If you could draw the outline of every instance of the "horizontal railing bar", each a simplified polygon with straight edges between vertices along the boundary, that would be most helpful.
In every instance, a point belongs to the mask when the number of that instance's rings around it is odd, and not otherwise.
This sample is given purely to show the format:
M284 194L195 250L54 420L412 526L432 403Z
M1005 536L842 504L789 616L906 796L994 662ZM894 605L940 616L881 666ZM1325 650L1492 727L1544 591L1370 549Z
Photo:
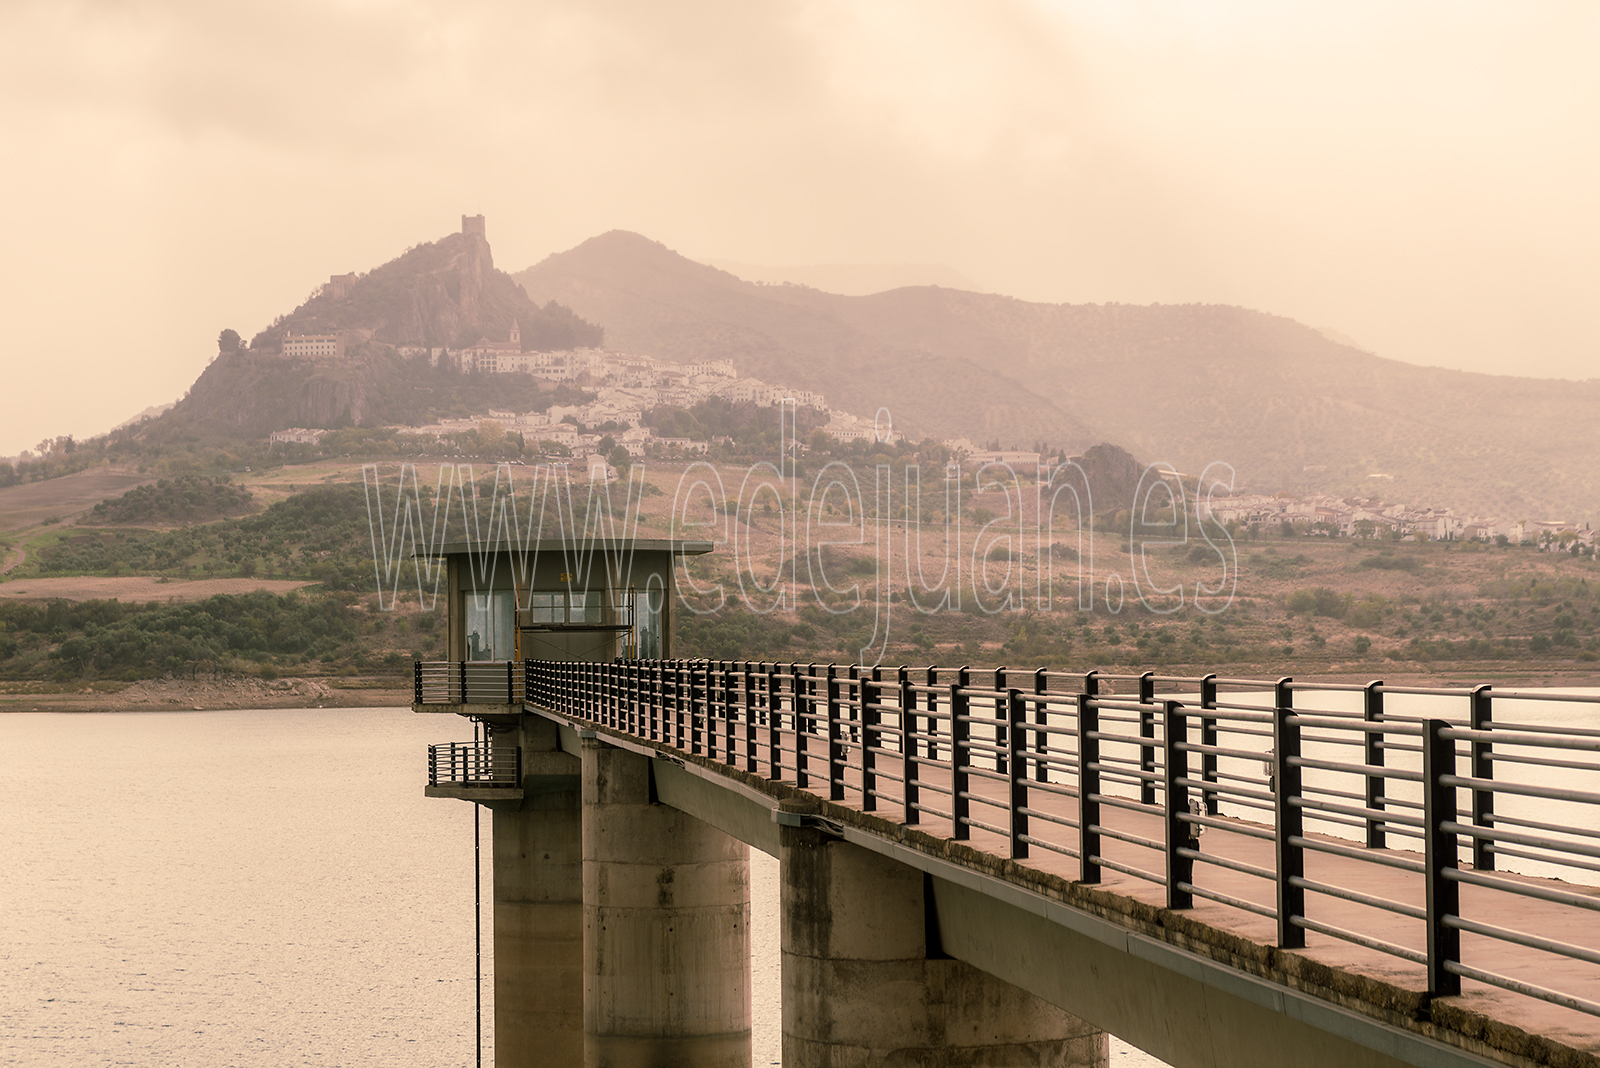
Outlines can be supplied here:
M1101 856L1095 856L1091 858L1094 863L1104 868L1159 885L1165 885L1164 876L1151 873L1142 869L1116 862Z
M1590 804L1600 804L1600 793L1564 790L1558 787L1541 787L1530 784L1500 782L1495 780L1460 776L1446 774L1439 777L1441 784L1469 789L1485 790L1498 794L1514 795Z
M1129 833L1097 825L1093 829L1097 835L1158 851L1165 851L1164 843L1159 842Z
M1444 875L1446 879L1467 883L1508 893L1517 896L1529 897L1586 910L1600 912L1600 898L1541 886L1537 884L1516 882L1481 872L1465 869L1446 869Z
M1203 852L1192 847L1179 847L1178 854L1189 859L1272 881L1276 879L1276 874L1273 870Z
M1425 873L1426 867L1421 860L1412 861L1397 857L1388 856L1374 850L1343 846L1309 839L1299 836L1290 836L1290 844L1307 849L1380 865L1419 874Z
M1338 898L1415 919L1426 920L1427 914L1425 909L1370 895L1299 876L1293 876L1290 880L1291 884L1310 891Z
M1194 896L1211 900L1215 902L1271 919L1275 919L1277 914L1275 908L1227 895L1198 886L1188 882L1179 882L1179 889Z
M1548 988L1495 973L1470 967L1456 961L1445 960L1442 965L1447 972L1567 1008L1593 1015L1600 1016L1600 1003L1557 992Z
M1561 943L1513 929L1483 923L1454 915L1447 915L1441 918L1444 925L1460 930L1591 964L1600 964L1600 952L1584 947Z
M1290 921L1295 926L1320 933L1385 953L1418 964L1427 965L1427 954L1405 948L1382 940L1362 935L1333 925L1320 922L1304 916L1293 916Z
M1474 730L1462 728L1448 728L1441 732L1441 737L1457 740L1492 742L1497 745L1529 746L1595 752L1600 752L1600 737L1557 737L1533 733L1500 729L1486 730Z
M1600 846L1593 846L1582 843L1522 834L1514 831L1505 831L1449 821L1440 825L1443 831L1463 837L1499 843L1504 842L1534 848L1546 849L1558 853L1596 858L1600 858Z

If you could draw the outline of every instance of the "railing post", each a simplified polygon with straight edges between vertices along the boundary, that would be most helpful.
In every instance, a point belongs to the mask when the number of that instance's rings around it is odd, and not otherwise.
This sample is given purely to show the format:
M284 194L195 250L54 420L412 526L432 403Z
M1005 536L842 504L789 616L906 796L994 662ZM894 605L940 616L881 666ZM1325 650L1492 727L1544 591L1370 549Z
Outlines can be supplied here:
M1007 668L1002 666L995 670L993 680L993 689L999 694L994 700L994 724L993 735L995 750L995 770L1002 775L1008 775L1008 766L1009 744L1007 738L1007 725L1009 721L1009 708L1007 678Z
M1423 755L1428 981L1429 994L1436 997L1459 995L1461 987L1460 977L1447 969L1446 964L1460 962L1460 931L1446 922L1459 915L1459 884L1445 873L1458 868L1458 842L1455 834L1446 830L1445 824L1457 821L1456 788L1442 780L1455 775L1456 754L1454 741L1444 736L1450 725L1443 720L1428 720L1424 722Z
M930 761L938 760L937 730L938 694L934 688L938 685L938 669L931 665L927 670L926 682L929 689L926 698L926 710L929 714L927 728L926 754Z
M688 727L690 738L690 752L697 755L702 752L704 731L702 729L702 722L696 715L696 672L692 663L686 670L686 694L688 705ZM709 675L709 662L707 669Z
M517 703L515 695L515 661L507 659L506 664L506 699L505 703L509 705Z
M1203 746L1214 747L1218 745L1217 717L1206 715L1205 711L1216 709L1218 691L1216 674L1209 674L1200 680L1201 730L1201 742ZM1208 785L1218 782L1218 758L1215 752L1203 752L1201 760L1201 780ZM1204 811L1209 816L1216 816L1218 812L1218 796L1213 790L1202 790Z
M1028 784L1025 756L1026 709L1022 689L1010 688L1007 692L1005 723L1007 727L1006 741L1009 779L1008 834L1011 859L1026 859L1030 853L1026 839L1029 831L1027 810Z
M468 663L465 659L459 662L459 701L463 704L467 703L468 698L467 693L468 685L467 687Z
M898 670L898 704L900 712L901 742L903 765L903 822L907 825L916 825L919 821L919 810L920 798L918 777L919 773L916 710L916 694L912 691L909 676L909 667L903 665Z
M1080 882L1095 883L1100 881L1100 867L1098 859L1100 849L1099 822L1100 816L1099 793L1099 728L1097 703L1098 681L1092 671L1085 679L1085 692L1079 694L1077 700L1078 760L1078 797Z
M862 731L862 811L875 813L877 806L876 749L879 741L877 705L881 703L881 689L882 671L880 666L874 666L870 673L870 683L865 677L858 681L859 707Z
M782 777L781 724L781 676L775 663L766 670L769 766L769 778L778 782Z
M1187 786L1182 782L1188 775L1187 744L1187 721L1182 703L1174 700L1165 701L1163 731L1164 754L1163 767L1165 804L1167 908L1172 909L1193 908L1193 896L1189 886L1193 880L1193 859L1179 852L1194 847L1193 826L1181 817L1189 815Z
M1305 914L1305 890L1295 882L1303 877L1303 848L1295 841L1303 834L1303 811L1297 803L1301 800L1300 729L1294 718L1291 678L1283 678L1275 687L1274 730L1274 767L1276 874L1278 943L1281 948L1304 948L1305 932L1292 921Z
M1155 711L1150 707L1154 702L1154 671L1148 671L1141 674L1139 681L1139 701L1141 705L1138 715L1141 744L1139 749L1141 777L1139 790L1141 803L1151 805L1155 804L1155 783L1152 777L1155 771Z
M1382 680L1373 680L1363 689L1363 722L1370 725L1380 724L1384 718L1384 697ZM1367 730L1364 739L1364 759L1368 768L1383 768L1387 759L1383 733L1375 730ZM1369 810L1382 811L1385 807L1385 777L1370 770L1365 774L1365 805ZM1365 823L1366 847L1376 849L1387 848L1386 820L1370 815Z
M852 664L847 667L847 681L844 686L847 692L853 683L856 699L854 703L842 699L840 708L849 709L844 714L850 722L849 738L852 743L858 743L860 739L859 730L859 722L862 691L859 683L860 677L859 665Z
M665 698L664 669L659 661L652 661L647 669L650 689L650 740L661 740L663 736L663 724L666 714Z
M708 661L705 679L705 714L707 754L712 759L717 759L719 740L719 729L726 732L727 728L721 725L726 712L726 661Z
M618 671L615 663L601 663L596 665L595 670L598 677L601 715L606 723L614 729L622 730L621 707L618 690Z
M438 782L437 775L437 747L431 744L428 748L428 773L429 775L428 786L437 786Z
M752 662L745 660L743 673L745 730L746 754L746 770L752 774L757 773L758 728L756 712L755 677Z
M1034 749L1035 757L1034 780L1043 783L1049 783L1047 759L1049 748L1049 734L1045 729L1048 725L1048 712L1045 697L1048 687L1048 670L1041 667L1034 672L1035 718L1036 731Z
M737 725L739 702L737 695L738 671L733 661L723 661L722 707L725 718L725 739L724 762L731 767L737 767Z
M952 838L959 841L970 840L969 811L969 779L968 716L970 699L967 690L970 685L970 670L965 665L957 671L956 681L950 687L952 759Z
M807 739L808 733L814 733L814 706L812 700L812 688L815 672L814 662L803 676L798 665L792 665L792 703L795 734L795 768L797 788L804 790L809 786Z
M842 749L840 717L840 682L835 663L827 666L826 685L828 799L836 801L843 800L844 793Z
M1490 685L1479 685L1469 696L1470 706L1469 727L1475 731L1490 731L1492 723L1492 698ZM1470 774L1474 779L1494 780L1492 741L1473 739L1470 743ZM1472 822L1476 828L1487 829L1494 827L1494 795L1490 789L1474 788L1471 792ZM1471 850L1473 868L1480 871L1492 871L1495 867L1494 842L1474 835Z
M423 661L414 661L414 703L419 705L423 703Z

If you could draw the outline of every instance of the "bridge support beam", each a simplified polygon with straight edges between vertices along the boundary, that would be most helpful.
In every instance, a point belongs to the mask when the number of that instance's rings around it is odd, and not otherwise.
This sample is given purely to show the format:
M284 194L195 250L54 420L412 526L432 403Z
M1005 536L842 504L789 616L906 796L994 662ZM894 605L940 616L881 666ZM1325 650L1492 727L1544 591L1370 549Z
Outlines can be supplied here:
M748 847L677 809L653 803L648 758L586 738L582 744L583 797L584 1065L594 1068L748 1068L751 1059Z
M495 1068L532 1068L540 1064L581 1064L584 1045L582 989L583 943L581 783L579 759L559 750L555 723L530 715L521 724L525 798L522 802L492 803ZM515 744L517 728L495 730L495 741Z
M1040 1065L1105 1068L1109 1059L1106 1033L1019 988L941 953L922 872L810 828L785 826L780 830L783 1058L785 1068L867 1068L905 1064L979 1066ZM783 801L781 810L806 810L807 801Z

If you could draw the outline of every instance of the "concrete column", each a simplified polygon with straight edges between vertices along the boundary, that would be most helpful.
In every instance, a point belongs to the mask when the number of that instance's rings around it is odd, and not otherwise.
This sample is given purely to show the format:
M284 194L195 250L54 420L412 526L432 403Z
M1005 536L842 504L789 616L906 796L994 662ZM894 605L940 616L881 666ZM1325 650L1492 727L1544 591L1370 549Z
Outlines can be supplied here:
M587 739L583 744L584 1020L586 1036L583 1064L597 1068L748 1068L751 1059L748 849L744 844L677 810L651 802L649 760L643 756Z
M547 1065L578 1065L583 1055L582 947L583 943L581 781L579 759L558 750L555 724L539 716L524 716L520 732L495 732L495 744L521 737L525 798L520 807L507 810L493 803L494 1044L496 1068L530 1068Z
M783 1057L784 1068L867 1068L926 1065L996 1068L1043 1065L1106 1068L1109 1043L1105 1033L1054 1006L963 962L940 957L925 901L923 872L810 829L785 826L780 830ZM782 803L785 810L806 809L802 801Z

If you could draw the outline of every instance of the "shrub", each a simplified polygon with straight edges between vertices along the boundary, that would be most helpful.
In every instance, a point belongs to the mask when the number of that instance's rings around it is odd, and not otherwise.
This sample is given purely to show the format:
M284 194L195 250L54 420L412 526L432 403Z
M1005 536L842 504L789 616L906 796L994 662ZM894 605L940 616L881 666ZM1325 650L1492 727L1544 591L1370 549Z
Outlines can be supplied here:
M1287 597L1286 606L1290 612L1302 612L1341 619L1347 612L1351 599L1327 587L1320 587L1298 590Z

